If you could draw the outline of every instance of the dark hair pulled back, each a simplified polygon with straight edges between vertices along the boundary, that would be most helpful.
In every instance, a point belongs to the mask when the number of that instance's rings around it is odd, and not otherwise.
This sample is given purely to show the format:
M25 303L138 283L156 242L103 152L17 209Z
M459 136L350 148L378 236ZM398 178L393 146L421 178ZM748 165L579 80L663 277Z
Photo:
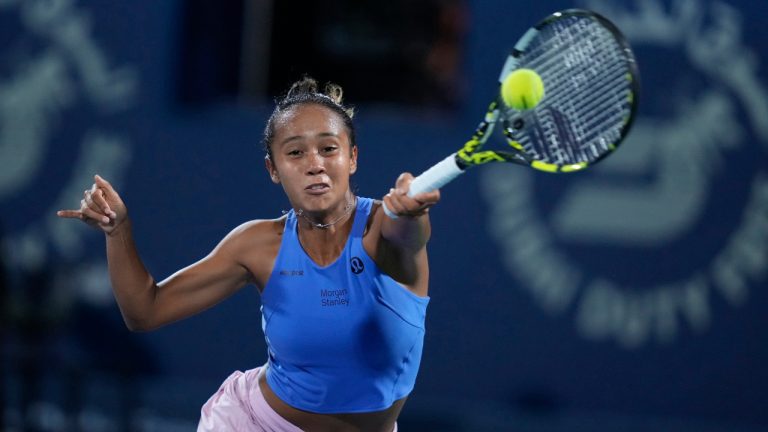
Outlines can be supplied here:
M347 128L351 146L356 146L355 129L352 120L354 113L354 108L343 105L343 91L340 85L330 83L326 84L323 92L319 91L318 83L313 77L305 76L301 79L293 83L287 93L281 98L276 101L276 105L266 124L262 140L263 147L268 157L272 158L271 146L275 133L275 124L282 114L294 107L307 104L316 104L327 108L339 115Z

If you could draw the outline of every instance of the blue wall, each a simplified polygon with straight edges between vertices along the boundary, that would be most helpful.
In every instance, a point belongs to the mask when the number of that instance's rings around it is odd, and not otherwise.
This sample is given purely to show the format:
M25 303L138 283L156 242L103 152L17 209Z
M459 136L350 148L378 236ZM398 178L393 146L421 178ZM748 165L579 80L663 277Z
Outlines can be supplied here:
M587 172L571 176L553 176L505 166L479 170L444 188L441 203L432 211L431 294L422 372L400 425L417 430L759 430L768 424L768 317L768 107L766 3L741 0L523 2L470 1L463 70L466 101L454 111L421 112L358 104L360 167L355 179L361 195L381 197L401 171L420 172L464 140L495 90L492 80L507 49L529 25L552 11L572 7L590 7L617 21L635 47L642 74L641 116L619 153ZM256 367L266 360L256 291L251 286L206 313L148 334L130 334L123 326L106 279L102 236L71 221L56 220L55 209L75 206L94 172L112 180L127 203L143 260L158 279L205 255L227 232L245 220L276 217L288 204L280 189L267 180L258 143L270 106L227 104L193 108L176 103L182 2L3 1L0 5L0 213L9 292L3 312L10 322L3 345L6 425L19 424L24 400L35 402L31 417L67 411L66 381L77 375L83 403L71 409L116 421L108 407L121 404L120 388L130 381L135 397L129 414L136 430L195 423L199 407L232 370ZM36 360L44 372L34 393L20 371ZM46 317L37 332L22 324L33 313Z

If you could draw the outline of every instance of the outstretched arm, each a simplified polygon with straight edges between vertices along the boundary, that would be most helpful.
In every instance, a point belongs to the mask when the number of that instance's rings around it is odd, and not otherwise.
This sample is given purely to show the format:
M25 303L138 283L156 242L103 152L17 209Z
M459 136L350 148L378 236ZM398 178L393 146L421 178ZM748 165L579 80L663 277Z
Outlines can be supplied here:
M131 223L124 203L111 184L99 176L95 176L95 182L91 188L85 191L79 210L59 210L58 216L66 218L77 218L105 232L108 265L113 290L125 322L129 329L139 331L151 330L201 311L217 303L248 282L249 276L247 269L235 260L239 243L237 234L242 231L237 229L224 239L211 254L194 264L179 271L159 284L146 269L139 255L132 236Z
M382 209L377 210L371 229L374 235L366 249L383 271L419 295L427 296L428 268L426 245L432 232L428 214L429 208L438 202L440 198L439 189L410 197L406 194L413 177L410 173L403 173L398 177L395 187L382 199L387 206L399 218L393 219L387 216Z

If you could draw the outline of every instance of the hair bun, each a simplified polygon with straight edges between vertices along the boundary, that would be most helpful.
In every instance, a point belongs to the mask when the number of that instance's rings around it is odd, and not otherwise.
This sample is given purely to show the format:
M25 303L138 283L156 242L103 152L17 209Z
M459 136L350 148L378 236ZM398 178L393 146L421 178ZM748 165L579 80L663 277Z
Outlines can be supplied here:
M351 118L354 116L354 109L350 107L345 107L343 103L343 90L340 85L330 82L325 85L323 93L319 91L319 85L316 79L306 75L299 80L293 83L283 99L283 102L296 99L305 100L314 97L318 97L327 98L339 107L345 114Z
M309 95L318 93L318 85L317 81L313 77L305 76L298 81L294 82L291 86L286 95L286 99L288 99L305 95Z

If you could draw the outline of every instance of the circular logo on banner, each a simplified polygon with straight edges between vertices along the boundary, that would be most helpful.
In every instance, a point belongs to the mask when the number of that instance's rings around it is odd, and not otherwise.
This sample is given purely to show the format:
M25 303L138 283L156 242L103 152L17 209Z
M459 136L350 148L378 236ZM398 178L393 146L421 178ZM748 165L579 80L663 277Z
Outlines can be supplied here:
M92 34L93 23L88 12L76 6L73 0L0 0L0 7L0 123L0 206L5 214L14 214L14 220L4 220L3 250L11 268L35 271L45 266L52 255L70 262L80 259L84 254L86 237L94 233L87 226L56 218L57 209L77 207L84 191L93 181L92 175L98 173L118 184L130 160L130 141L124 134L113 130L114 117L134 106L139 76L133 67L112 68L108 59L115 56L105 54ZM84 271L105 273L103 262L96 266L82 265ZM83 280L92 280L94 275L81 275ZM98 284L77 284L84 287L102 285Z
M757 77L754 53L741 41L741 18L738 10L719 2L675 2L669 11L659 0L645 1L636 9L623 9L615 2L592 0L583 5L613 20L635 47L641 70L640 114L627 140L616 154L585 173L553 176L501 165L481 170L483 188L489 208L489 227L492 237L498 240L505 267L546 313L553 315L571 313L577 332L587 340L611 340L628 349L652 343L670 343L684 332L704 332L714 323L713 305L718 297L734 308L748 300L750 287L765 281L768 264L768 114L768 92Z

